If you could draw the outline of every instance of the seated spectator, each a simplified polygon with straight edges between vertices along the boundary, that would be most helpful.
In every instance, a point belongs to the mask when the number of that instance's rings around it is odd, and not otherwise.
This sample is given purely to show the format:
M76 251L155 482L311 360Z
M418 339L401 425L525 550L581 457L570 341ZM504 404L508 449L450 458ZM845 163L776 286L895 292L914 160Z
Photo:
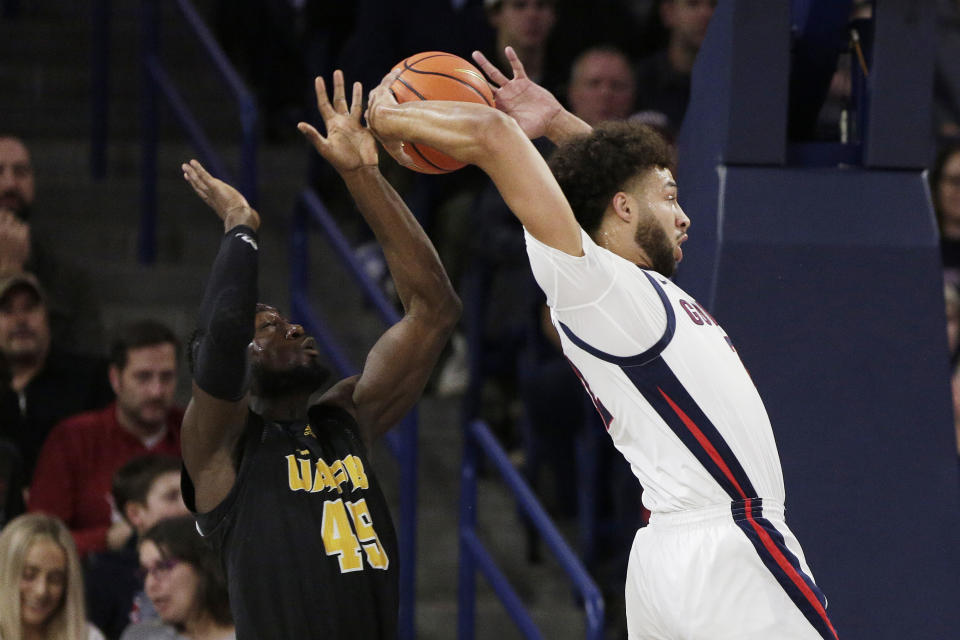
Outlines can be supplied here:
M633 111L636 93L635 88L635 73L627 56L616 48L604 46L590 48L579 55L572 64L567 92L567 96L571 111L593 127L605 121L626 119Z
M157 322L146 320L123 326L111 350L109 381L117 397L115 402L102 409L79 414L65 420L52 431L41 452L30 489L28 507L29 511L44 511L60 517L70 528L82 558L91 552L124 547L133 530L113 509L109 499L113 475L124 463L137 456L152 452L180 456L180 425L184 411L174 406L179 341L169 328Z
M111 401L113 395L107 380L106 361L69 353L51 337L46 294L35 276L28 273L19 273L0 279L0 362L6 384L0 384L0 436L16 444L23 460L25 481L29 482L39 451L54 425L62 419L75 413L101 407Z
M40 514L24 514L11 521L0 533L0 637L12 640L103 640L103 635L85 620L83 590L80 564L74 544L66 527L56 518Z
M129 624L155 618L156 614L143 591L143 583L138 574L139 564L137 544L147 530L160 520L189 514L180 491L181 462L179 458L157 454L150 454L134 458L122 466L113 476L112 493L115 508L132 528L134 533L122 548L89 554L85 566L88 609L91 621L99 627L108 638L118 638Z
M930 172L930 189L940 235L941 257L946 281L956 286L960 285L960 142L953 142L942 147Z
M34 220L33 211L36 193L34 171L29 150L20 138L0 133L0 278L23 271L29 271L35 274L48 290L47 306L54 342L67 348L72 352L100 356L103 348L103 333L98 300L86 270L66 260L52 250L39 226L43 220Z
M140 564L145 577L145 591L158 611L159 619L132 625L123 633L122 640L167 640L183 638L191 640L226 640L236 638L229 604L226 581L218 555L199 534L193 516L186 516L161 521L145 533L139 545Z
M660 112L666 116L671 130L675 135L682 123L689 99L691 75L696 56L703 42L717 0L660 0L659 15L668 33L666 47L639 62L637 79L638 110Z

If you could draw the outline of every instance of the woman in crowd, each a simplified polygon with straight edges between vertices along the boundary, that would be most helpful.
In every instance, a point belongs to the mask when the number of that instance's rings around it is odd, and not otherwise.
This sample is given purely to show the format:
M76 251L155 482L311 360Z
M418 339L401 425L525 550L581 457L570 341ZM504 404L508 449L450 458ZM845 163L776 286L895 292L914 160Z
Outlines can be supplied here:
M24 514L10 521L0 533L0 640L103 640L103 635L85 620L82 577L78 555L68 529L59 519L42 514Z
M159 619L131 625L124 632L120 640L234 640L235 633L229 606L226 583L218 558L198 533L192 515L162 520L146 532L140 541L138 549L141 567L145 581L145 591L156 609Z

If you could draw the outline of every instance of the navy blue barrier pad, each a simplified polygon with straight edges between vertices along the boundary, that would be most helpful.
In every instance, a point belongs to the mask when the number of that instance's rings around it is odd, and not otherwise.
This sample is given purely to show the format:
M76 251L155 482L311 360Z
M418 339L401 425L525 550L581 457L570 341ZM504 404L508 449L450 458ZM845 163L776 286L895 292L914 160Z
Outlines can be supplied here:
M714 292L704 302L728 332L759 389L771 417L783 465L787 494L788 524L800 540L817 581L831 602L828 611L841 638L953 638L960 627L960 484L953 433L942 286L933 220L923 176L918 172L730 167L720 171L720 209L714 270L682 271L681 287L689 281Z

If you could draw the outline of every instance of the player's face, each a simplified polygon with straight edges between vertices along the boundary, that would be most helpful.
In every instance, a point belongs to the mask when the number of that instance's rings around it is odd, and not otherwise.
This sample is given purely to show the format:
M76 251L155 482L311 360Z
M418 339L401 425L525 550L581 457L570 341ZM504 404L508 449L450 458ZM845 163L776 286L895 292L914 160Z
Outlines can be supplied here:
M582 59L574 70L569 93L569 98L573 112L593 127L604 121L623 119L630 115L634 98L634 78L628 63L622 56L611 52L596 52L588 55Z
M165 555L154 542L148 540L141 544L139 550L139 559L141 568L146 574L144 585L145 592L155 607L159 616L166 624L181 626L201 615L201 605L199 599L200 576L190 563Z
M0 209L9 209L21 219L26 219L26 214L33 202L35 194L34 175L29 153L25 146L16 138L5 137L0 139Z
M110 372L110 380L117 398L118 408L127 418L146 430L153 431L162 428L165 424L167 413L173 404L176 385L176 351L172 344L165 343L129 349L126 367L120 369L111 365Z
M180 480L180 471L171 471L159 475L154 481L146 497L146 502L138 512L134 522L138 532L142 533L161 520L184 515L189 513L182 498Z
M286 392L316 389L325 381L329 373L320 361L315 339L305 334L301 325L292 323L273 308L265 307L256 313L254 338L249 348L252 365L254 392L260 395L280 395Z
M19 287L8 293L0 302L0 350L11 361L24 360L37 361L46 355L50 342L50 333L45 306L34 291L26 287Z
M546 0L503 0L501 6L490 19L504 45L509 45L523 49L530 48L538 48L544 46L555 23L555 11L553 3Z
M683 254L680 246L687 238L690 221L679 204L677 186L669 169L663 168L653 168L641 177L629 194L640 213L637 218L635 233L636 244L645 254L652 269L668 277L675 272L677 263L682 260Z
M53 540L41 538L33 542L28 549L25 557L19 585L21 622L23 626L34 631L42 630L62 604L67 583L67 559L65 551Z

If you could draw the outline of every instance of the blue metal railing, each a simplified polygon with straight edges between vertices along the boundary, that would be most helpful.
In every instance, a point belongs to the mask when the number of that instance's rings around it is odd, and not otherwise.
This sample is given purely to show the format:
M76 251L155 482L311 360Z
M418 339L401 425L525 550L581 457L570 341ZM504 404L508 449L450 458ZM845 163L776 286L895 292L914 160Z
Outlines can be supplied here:
M366 299L370 302L385 325L390 326L400 321L400 316L359 264L349 244L316 192L306 188L300 195L296 204L291 231L290 263L291 277L291 314L317 341L319 346L326 352L342 376L358 374L358 369L343 350L328 327L314 311L308 295L309 275L309 238L312 225L318 226L353 280L358 284ZM400 605L398 636L401 640L412 640L415 636L415 573L416 551L417 453L417 412L414 408L398 426L387 434L386 443L400 464L400 515L399 519Z
M189 0L174 0L190 32L194 35L232 96L238 108L241 132L240 170L238 179L234 180L178 89L165 70L160 57L160 34L161 8L158 0L141 0L141 48L142 70L141 105L141 173L142 177L140 199L141 214L138 255L141 262L147 264L154 262L156 257L156 171L159 136L158 99L163 98L188 136L200 159L212 174L234 184L255 207L258 195L257 181L258 112L254 98ZM100 130L95 130L92 148L92 162L95 176L98 166L105 168L106 119ZM106 82L103 69L94 71L98 87ZM105 99L106 90L102 87L94 93L94 101ZM98 112L106 118L106 105L94 106L95 118ZM94 10L100 20L108 19L109 11L104 12ZM101 52L100 56L108 63L108 57ZM95 4L102 5L106 0L100 0Z
M514 468L500 444L483 421L475 419L466 425L461 484L460 523L459 603L458 638L462 640L473 640L475 623L475 574L478 570L484 574L503 604L508 614L526 638L535 639L543 637L521 600L477 534L477 469L480 452L484 453L498 471L517 500L518 505L543 539L571 580L584 605L586 620L586 639L591 640L602 640L604 627L604 604L601 593L581 562L560 533L521 474Z

